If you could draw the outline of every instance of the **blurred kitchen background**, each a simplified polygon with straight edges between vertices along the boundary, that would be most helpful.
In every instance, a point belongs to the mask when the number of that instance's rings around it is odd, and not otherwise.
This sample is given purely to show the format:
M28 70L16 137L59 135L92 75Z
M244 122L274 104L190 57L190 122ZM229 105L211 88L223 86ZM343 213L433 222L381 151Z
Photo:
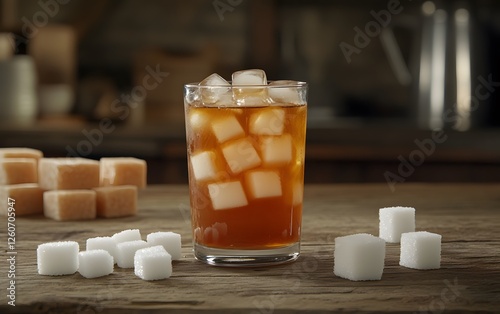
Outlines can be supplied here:
M395 174L400 182L430 181L435 182L500 181L500 1L486 0L473 1L343 0L282 1L278 0L147 0L0 0L0 147L24 146L42 149L47 156L79 156L97 159L103 156L134 156L148 160L148 183L186 183L187 175L182 94L184 83L198 81L215 71L229 79L233 71L248 68L263 68L270 79L293 79L307 81L310 87L306 165L306 182L386 182L388 174Z

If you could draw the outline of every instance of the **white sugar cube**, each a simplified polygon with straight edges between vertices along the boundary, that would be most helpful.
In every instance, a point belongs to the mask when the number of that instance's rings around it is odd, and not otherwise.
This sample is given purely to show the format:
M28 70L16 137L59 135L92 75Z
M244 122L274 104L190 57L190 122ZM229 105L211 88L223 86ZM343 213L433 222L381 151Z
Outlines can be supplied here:
M99 249L95 250L89 250L78 253L79 267L78 271L83 277L88 278L95 278L105 276L110 274L113 272L114 260L112 256L106 250Z
M306 104L305 94L297 87L301 86L299 82L295 81L287 80L277 80L269 83L269 95L274 102L288 103L295 104Z
M218 210L241 207L248 205L248 203L242 184L238 181L232 181L234 182L217 183L213 183L208 185L208 189L212 204L213 210Z
M135 240L133 241L123 242L117 244L117 265L121 268L134 268L134 256L136 251L150 246L146 241L140 240Z
M220 143L226 142L228 140L238 138L245 136L245 133L241 125L237 119L233 116L229 116L217 120L212 123L212 130L218 141Z
M209 106L218 103L222 102L228 104L232 102L232 98L231 85L226 80L216 73L213 73L199 83L200 87L201 97L203 104Z
M93 238L88 238L86 241L86 250L88 251L93 250L97 250L101 249L107 251L113 258L116 263L117 253L117 244L113 238L111 237L95 237Z
M232 85L267 85L267 81L266 74L263 70L259 69L251 69L247 70L243 70L232 73Z
M401 237L400 258L400 265L405 267L417 269L436 269L440 268L441 254L441 242L442 236L438 234L422 231L418 232L413 232L403 233Z
M173 260L179 260L181 257L181 235L173 232L154 232L147 235L147 241L151 246L162 245L166 251L170 254Z
M383 239L387 242L394 243L399 243L402 233L415 231L415 208L409 207L404 207L399 206L393 207L380 208L379 213L379 237Z
M135 275L144 280L156 280L165 279L170 277L172 273L172 258L170 254L165 250L163 246L159 245L151 247L138 250L135 254L134 259L134 271Z
M277 197L282 195L282 191L281 180L277 171L252 171L245 174L245 181L252 199L264 198L273 197Z
M60 242L52 242L40 244L37 249L37 263L38 273L41 275L49 275L53 276L74 274L78 269L78 258L79 246L77 242L73 241L62 241Z
M141 240L142 238L139 229L127 229L129 230L124 230L113 235L112 238L117 244L119 243L132 241L137 240Z
M205 151L191 156L190 160L194 176L197 181L216 180L217 176L215 161L215 153L210 151Z
M256 150L252 144L247 138L242 139L231 142L227 145L222 148L223 155L232 173L235 174L241 173L241 172L258 166L261 164L261 160Z
M292 144L292 138L290 134L284 134L280 136L270 136L264 137L261 141L261 151L263 164L266 166L281 166L289 164L292 160L293 149Z
M285 115L285 111L280 108L265 108L256 113L251 115L249 121L249 129L250 133L257 135L281 135L284 129Z
M355 234L347 236L339 237L335 238L334 261L334 275L354 281L367 280L380 280L383 273L385 257L385 242L384 240L369 234Z

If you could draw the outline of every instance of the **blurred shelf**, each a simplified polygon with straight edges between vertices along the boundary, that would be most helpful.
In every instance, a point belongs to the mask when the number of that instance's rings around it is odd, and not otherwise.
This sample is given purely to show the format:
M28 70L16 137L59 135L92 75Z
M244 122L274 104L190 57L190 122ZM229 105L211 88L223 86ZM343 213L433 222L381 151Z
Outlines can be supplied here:
M426 143L432 152L427 154L428 160L447 162L500 162L500 129L481 129L465 132L450 130L437 131L421 130L408 126L397 126L385 123L373 124L349 123L345 120L341 123L332 122L327 124L309 120L307 134L307 157L323 160L355 160L364 161L371 160L388 161L396 159L399 155L407 156L413 151L422 149L416 142ZM58 155L65 155L70 148L75 151L80 148L82 155L96 156L113 155L128 155L159 158L167 156L180 157L185 155L185 131L183 121L178 123L152 124L136 126L110 122L106 125L95 123L85 123L57 124L37 123L29 126L4 123L0 124L0 147L24 146L37 148ZM438 141L433 140L433 136L438 138Z
M343 128L318 128L310 127L307 134L308 142L308 154L319 159L348 160L357 160L364 161L371 160L388 161L396 159L399 155L408 156L413 152L419 150L424 152L427 160L445 162L500 162L500 130L477 130L466 132L459 132L451 130L444 130L439 133L430 131L407 128L368 127L347 129ZM427 148L423 148L424 142Z
M385 173L401 174L402 159L411 164L410 175L403 174L404 181L423 182L500 182L500 129L486 129L463 132L444 130L438 137L440 141L435 142L436 133L407 126L397 126L389 123L371 124L339 123L323 124L309 121L307 133L306 164L306 182L314 183L351 182L386 182ZM104 129L96 123L49 124L39 123L29 126L0 124L0 147L21 146L41 149L48 157L67 156L79 156L97 159L104 156L132 156L148 160L148 183L187 183L187 170L185 133L183 121L161 125L150 124L142 126L136 126L114 123L110 129Z
M87 157L112 156L121 155L143 157L141 158L161 157L164 145L171 142L184 140L184 127L176 126L172 124L156 125L131 126L109 120L104 124L101 119L100 123L57 123L51 124L45 123L36 123L32 125L17 125L4 123L0 125L0 146L4 147L13 146L23 146L37 148L51 155L64 155L76 151L79 155Z

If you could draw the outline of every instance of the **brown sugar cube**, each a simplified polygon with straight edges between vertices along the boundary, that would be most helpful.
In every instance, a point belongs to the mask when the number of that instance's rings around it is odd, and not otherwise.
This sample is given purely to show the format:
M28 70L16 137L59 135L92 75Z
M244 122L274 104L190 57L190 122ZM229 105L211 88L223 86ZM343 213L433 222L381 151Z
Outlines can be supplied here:
M27 183L25 184L5 185L0 187L0 199L2 202L0 205L0 216L7 216L9 212L13 211L16 216L22 216L36 214L43 214L43 190L35 183Z
M123 186L113 186L94 188L96 192L96 208L98 217L112 218L117 217L121 217L135 215L137 212L137 195L138 191L137 186L129 185L125 185Z
M0 148L0 158L33 158L37 160L38 160L43 157L43 155L42 151L35 149L31 148L19 147L11 147L7 148Z
M0 185L8 185L26 183L37 183L38 180L37 165L36 159L30 158L0 158Z
M94 219L96 216L96 192L92 190L53 190L44 192L43 197L43 203L44 215L49 218L60 221L77 220L83 220Z
M129 157L115 157L113 158L109 157L100 159L100 186L136 185L140 190L146 187L147 166L145 160Z
M99 186L99 161L83 158L69 158L43 158L39 160L38 170L39 184L42 189L49 190L90 189Z

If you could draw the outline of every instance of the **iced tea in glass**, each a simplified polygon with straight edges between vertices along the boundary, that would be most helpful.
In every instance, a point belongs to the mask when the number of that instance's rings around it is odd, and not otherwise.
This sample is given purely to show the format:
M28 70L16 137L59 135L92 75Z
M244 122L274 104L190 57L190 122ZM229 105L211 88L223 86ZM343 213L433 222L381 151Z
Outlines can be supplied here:
M196 258L209 264L225 266L256 266L277 264L295 260L299 256L302 213L307 102L307 83L295 81L256 81L250 76L266 75L260 70L242 71L243 78L233 75L232 84L214 74L200 83L187 84L184 91L190 200L194 251Z

